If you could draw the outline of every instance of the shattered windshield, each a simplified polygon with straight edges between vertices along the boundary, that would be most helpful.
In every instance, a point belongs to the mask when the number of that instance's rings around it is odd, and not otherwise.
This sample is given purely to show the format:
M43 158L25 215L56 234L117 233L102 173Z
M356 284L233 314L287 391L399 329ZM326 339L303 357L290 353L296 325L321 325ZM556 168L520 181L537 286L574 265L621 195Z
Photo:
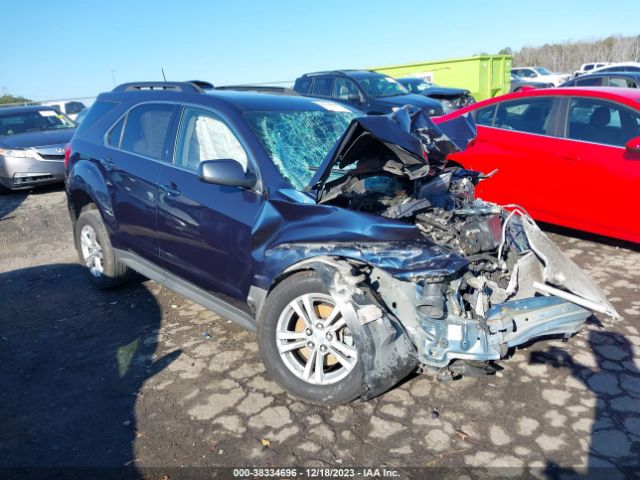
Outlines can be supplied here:
M394 79L390 77L382 76L366 76L368 77L356 78L359 85L364 89L368 96L375 98L402 95L410 93L407 89Z
M296 188L302 190L309 182L317 169L333 146L344 132L353 118L358 115L344 108L344 111L261 111L247 112L243 114L281 174Z

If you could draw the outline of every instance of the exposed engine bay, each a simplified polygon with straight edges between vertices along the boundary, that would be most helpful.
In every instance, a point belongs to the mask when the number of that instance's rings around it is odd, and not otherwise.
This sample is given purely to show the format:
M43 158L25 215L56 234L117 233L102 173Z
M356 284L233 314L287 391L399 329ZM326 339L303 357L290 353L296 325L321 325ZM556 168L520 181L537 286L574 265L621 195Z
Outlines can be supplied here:
M366 117L354 121L326 162L326 174L318 177L315 187L318 202L377 215L415 225L426 239L465 259L464 266L455 272L417 270L404 276L390 274L384 269L349 260L350 274L343 267L341 277L355 276L381 307L378 319L387 313L401 323L416 348L419 362L432 367L444 367L456 359L487 361L503 357L509 348L543 335L558 334L569 337L579 330L592 311L617 316L616 312L596 285L554 245L522 208L515 205L500 206L475 197L476 184L488 177L478 172L447 166L446 155L464 148L474 140L476 132L472 120L463 117L438 126L422 112L406 106L387 117ZM354 304L353 290L351 296L343 294L344 302ZM360 318L359 324L371 322L370 308L366 319ZM361 312L367 305L354 305L354 312ZM348 291L346 279L341 292ZM339 249L334 249L332 255L340 255Z

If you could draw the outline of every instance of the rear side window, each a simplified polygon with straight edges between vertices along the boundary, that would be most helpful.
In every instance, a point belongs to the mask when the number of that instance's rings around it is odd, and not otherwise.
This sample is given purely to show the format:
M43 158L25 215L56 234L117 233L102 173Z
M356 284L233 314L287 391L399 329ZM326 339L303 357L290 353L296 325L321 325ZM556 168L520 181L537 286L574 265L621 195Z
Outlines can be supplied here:
M636 136L640 135L640 117L637 113L613 103L592 99L572 99L569 108L567 131L567 138L612 146L623 147L627 141Z
M327 96L327 97L331 96L332 92L333 80L331 77L320 77L315 79L313 86L313 92L312 90L313 95L323 96Z
M602 84L602 77L596 77L592 78L588 77L584 77L578 80L577 79L576 85L579 86L601 86Z
M636 83L630 78L612 77L607 78L607 86L615 87L630 88L637 88Z
M102 101L100 100L93 103L89 110L84 119L76 131L76 135L80 135L87 130L99 120L115 108L118 104L117 102L107 101Z
M120 143L120 148L127 151L154 159L161 160L163 156L163 149L169 128L170 121L176 109L175 106L167 104L145 104L131 110L127 115Z
M489 126L493 125L494 115L496 109L496 105L492 105L487 107L479 109L475 112L474 119L476 124Z
M551 112L553 105L553 98L531 98L510 102L504 102L499 104L496 112L495 122L494 126L500 128L528 133L550 135L551 133Z

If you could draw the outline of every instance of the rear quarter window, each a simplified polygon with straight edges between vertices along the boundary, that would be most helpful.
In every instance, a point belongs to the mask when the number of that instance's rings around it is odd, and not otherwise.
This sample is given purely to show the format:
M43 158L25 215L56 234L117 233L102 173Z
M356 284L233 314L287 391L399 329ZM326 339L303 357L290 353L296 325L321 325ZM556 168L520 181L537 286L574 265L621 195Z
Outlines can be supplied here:
M119 103L112 101L105 101L99 100L93 103L81 124L78 127L76 131L76 135L80 135L91 128L97 122L114 109Z

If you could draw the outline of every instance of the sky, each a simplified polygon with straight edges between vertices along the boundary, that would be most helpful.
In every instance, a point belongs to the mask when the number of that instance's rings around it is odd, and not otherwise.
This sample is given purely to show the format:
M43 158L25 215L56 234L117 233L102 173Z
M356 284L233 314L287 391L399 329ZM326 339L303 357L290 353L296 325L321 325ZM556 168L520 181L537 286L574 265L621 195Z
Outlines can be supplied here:
M126 81L161 80L163 67L168 80L203 79L218 85L293 80L302 73L337 68L362 68L468 56L481 52L496 53L506 46L516 49L567 40L597 39L610 35L640 35L637 21L640 5L637 0L617 0L613 9L600 0L518 2L514 0L456 1L404 0L400 1L276 0L193 1L135 0L20 0L0 3L0 91L39 100L94 96Z

